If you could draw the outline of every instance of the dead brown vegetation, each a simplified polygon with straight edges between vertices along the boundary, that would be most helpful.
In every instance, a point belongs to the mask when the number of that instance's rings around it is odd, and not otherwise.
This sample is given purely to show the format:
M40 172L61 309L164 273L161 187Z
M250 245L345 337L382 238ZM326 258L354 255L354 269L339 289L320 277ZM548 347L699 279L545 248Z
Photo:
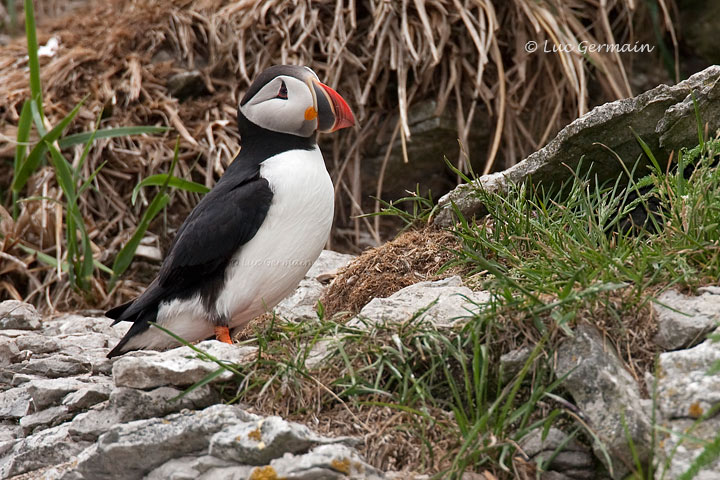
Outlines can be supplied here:
M459 267L447 269L440 273L441 268L455 258L451 251L462 247L453 233L428 227L422 230L411 230L380 246L366 251L347 266L334 280L321 299L325 308L326 314L331 316L339 312L358 313L372 298L385 298L407 286L423 281L440 279L459 273Z

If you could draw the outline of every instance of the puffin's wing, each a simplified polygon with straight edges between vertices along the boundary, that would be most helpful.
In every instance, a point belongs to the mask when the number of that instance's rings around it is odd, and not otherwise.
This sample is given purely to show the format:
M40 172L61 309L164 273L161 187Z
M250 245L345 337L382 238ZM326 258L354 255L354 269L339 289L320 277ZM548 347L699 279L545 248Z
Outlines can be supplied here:
M116 320L113 324L123 321L136 321L141 319L143 311L157 306L162 300L172 298L201 284L209 277L222 271L237 250L255 236L266 216L272 200L273 194L266 180L258 175L250 179L233 184L229 182L220 183L201 200L182 225L162 265L158 276L140 296L129 304L122 305L109 311L107 315Z
M258 176L231 188L221 188L216 195L204 202L200 202L183 224L159 272L158 278L160 287L183 287L202 282L203 277L224 269L227 263L240 247L253 238L265 219L272 200L273 194L266 179Z

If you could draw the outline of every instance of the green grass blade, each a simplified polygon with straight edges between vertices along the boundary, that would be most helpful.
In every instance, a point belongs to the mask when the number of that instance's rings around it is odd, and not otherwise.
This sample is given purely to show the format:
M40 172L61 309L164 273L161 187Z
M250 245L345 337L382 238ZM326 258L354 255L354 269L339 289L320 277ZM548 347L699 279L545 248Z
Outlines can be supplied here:
M82 271L77 240L77 230L81 230L82 239L85 243L87 234L84 228L84 222L77 208L77 203L74 173L72 167L52 143L47 142L46 147L50 153L50 161L54 169L56 180L61 188L66 199L65 216L66 243L68 267L67 271L71 285L76 289L84 289L85 285Z
M662 174L663 170L652 152L652 151L647 143L631 128L631 130L637 141L641 147L641 148L645 154L651 162L657 173Z
M697 477L697 475L702 468L710 464L720 457L720 433L718 433L712 441L706 445L702 452L696 457L690 466L679 478L679 480L690 480Z
M38 103L35 99L31 99L31 111L32 117L37 129L40 134L40 136L44 136L47 132L45 126Z
M128 242L120 251L116 257L112 267L113 275L109 284L109 289L112 290L118 278L129 266L135 254L135 252L150 223L154 218L167 204L170 198L166 193L169 182L179 157L179 144L180 138L177 136L173 158L168 175L160 189L143 215L136 231Z
M72 167L52 143L46 142L46 148L49 149L51 162L56 174L56 179L64 194L67 200L68 204L74 204L76 201L76 190L74 182L74 174Z
M29 139L29 134L32 121L32 116L31 112L30 101L26 100L23 105L19 118L18 129L16 138L17 142L16 150L15 154L14 167L16 171L24 158L27 147L27 143Z
M83 151L79 160L76 170L76 174L81 171L84 164L89 153L91 147L96 137L96 133L99 125L102 118L102 111L96 120L95 126L89 137L84 145Z
M107 161L105 161L88 177L78 190L78 197L82 195L90 186L92 182L97 175L104 166L106 165Z
M199 183L172 176L166 173L151 176L144 179L135 186L132 193L132 197L131 201L133 205L136 203L137 196L141 188L148 186L161 186L166 185L188 191L192 192L205 194L211 189Z
M32 122L32 115L30 101L26 100L24 103L20 114L16 139L17 143L13 167L13 175L16 176L19 169L25 158L25 154L27 149L27 143L29 139L29 134ZM19 214L18 192L13 191L13 218L16 220Z
M77 114L85 99L82 99L71 112L52 129L42 136L41 140L37 143L21 166L20 171L16 172L12 187L13 191L19 192L25 185L29 177L38 167L42 159L43 155L47 150L47 145L55 142Z
M38 250L24 245L18 242L17 246L22 250L31 255L35 255L38 260L44 263L53 267L57 269L58 263L56 258ZM68 267L67 262L63 261L61 265L62 271L67 271Z
M118 253L114 261L112 268L113 276L110 282L110 289L112 289L118 277L124 273L131 263L137 248L152 220L169 202L169 196L166 194L159 194L154 197L151 203L145 212L135 232L131 238L126 244Z
M93 132L84 132L65 136L57 141L61 149L71 146L85 143L94 136L95 139L106 138L111 138L134 135L163 133L168 131L169 127L145 126L133 126L131 127L123 127L100 129Z
M40 77L40 71L38 55L38 45L35 20L33 0L25 0L24 4L25 14L25 21L27 44L28 58L28 62L30 74L30 82L31 98L37 101L40 114L42 118L42 87Z
M94 261L92 249L92 244L83 221L80 229L82 237L83 253L82 262L80 266L80 286L83 291L89 292L92 283L92 279L94 268Z

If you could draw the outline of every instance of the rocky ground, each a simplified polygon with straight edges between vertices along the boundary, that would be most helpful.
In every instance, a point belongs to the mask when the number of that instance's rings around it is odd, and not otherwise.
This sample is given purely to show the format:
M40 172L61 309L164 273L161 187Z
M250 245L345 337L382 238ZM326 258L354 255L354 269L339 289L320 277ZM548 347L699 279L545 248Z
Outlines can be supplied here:
M320 436L301 424L250 413L240 405L224 405L212 384L205 385L178 399L186 388L216 370L217 365L200 358L187 346L164 352L135 352L109 361L104 355L124 334L125 326L110 328L108 318L74 315L43 319L31 305L6 300L0 308L0 478L85 479L274 479L407 478L378 470L363 460L356 449L362 438ZM557 371L576 406L579 416L593 428L601 441L590 448L575 441L567 443L564 432L554 427L544 439L538 432L523 439L522 446L528 462L549 457L559 445L561 452L545 467L558 479L596 478L596 462L602 462L616 479L628 472L627 462L632 462L627 446L628 432L640 452L651 444L652 403L595 328L585 325L563 343L558 352ZM660 321L656 341L671 351L660 355L657 379L648 374L646 390L656 392L655 423L665 432L686 432L703 413L720 402L720 375L706 375L711 365L720 359L720 343L704 339L720 321L720 287L706 287L699 296L687 296L671 290L659 297L656 308ZM487 292L472 292L455 276L444 280L414 284L384 299L373 299L353 322L367 324L388 317L407 318L432 303L424 315L427 320L447 326L460 321L489 298ZM350 258L326 251L296 293L278 308L288 319L307 316L324 288L317 278ZM656 460L668 478L676 478L702 450L702 443L681 440L679 436L660 432ZM205 341L196 346L224 362L243 363L256 354L256 349ZM720 428L716 417L703 422L692 433L693 437L710 439ZM511 373L529 352L517 351L504 354L505 370ZM720 461L705 467L698 479L720 476ZM214 381L228 380L228 371Z

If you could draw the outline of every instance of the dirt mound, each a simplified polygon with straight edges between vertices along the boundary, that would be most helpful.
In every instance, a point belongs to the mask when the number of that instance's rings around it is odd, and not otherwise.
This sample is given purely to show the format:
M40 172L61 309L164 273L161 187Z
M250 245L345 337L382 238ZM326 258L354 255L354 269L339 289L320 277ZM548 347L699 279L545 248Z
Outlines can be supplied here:
M412 284L423 281L441 279L458 273L461 267L452 267L439 272L441 268L456 258L450 250L460 248L460 244L455 236L449 232L428 227L422 230L414 230L403 233L393 240L379 247L367 250L343 270L334 280L321 299L327 315L331 315L341 312L357 313L373 298L384 298Z

